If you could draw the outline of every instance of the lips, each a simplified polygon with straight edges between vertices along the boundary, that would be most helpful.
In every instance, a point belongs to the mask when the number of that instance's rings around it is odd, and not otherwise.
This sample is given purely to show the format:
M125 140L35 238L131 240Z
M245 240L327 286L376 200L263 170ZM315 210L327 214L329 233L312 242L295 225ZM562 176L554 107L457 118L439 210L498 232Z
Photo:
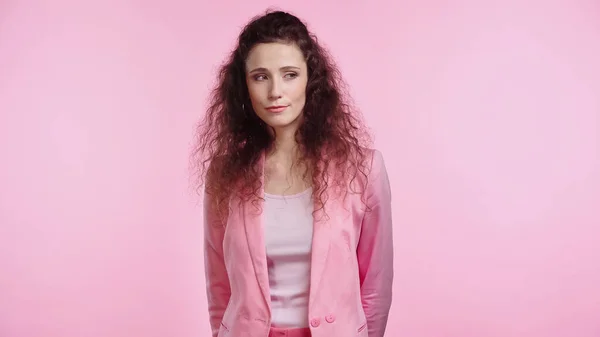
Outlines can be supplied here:
M267 107L266 109L271 112L276 113L280 113L284 111L287 107L288 106L270 106L272 107Z

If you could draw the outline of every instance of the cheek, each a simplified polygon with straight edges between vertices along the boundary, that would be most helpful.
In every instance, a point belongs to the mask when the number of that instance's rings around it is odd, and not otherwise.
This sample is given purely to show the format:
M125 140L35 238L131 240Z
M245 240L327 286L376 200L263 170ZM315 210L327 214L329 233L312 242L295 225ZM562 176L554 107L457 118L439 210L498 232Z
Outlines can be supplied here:
M260 92L256 86L252 85L248 85L248 90L249 96L252 102L255 102L259 100L260 98Z
M290 95L293 100L298 103L301 103L305 101L306 97L306 84L304 83L298 83L298 84L291 87L290 90Z

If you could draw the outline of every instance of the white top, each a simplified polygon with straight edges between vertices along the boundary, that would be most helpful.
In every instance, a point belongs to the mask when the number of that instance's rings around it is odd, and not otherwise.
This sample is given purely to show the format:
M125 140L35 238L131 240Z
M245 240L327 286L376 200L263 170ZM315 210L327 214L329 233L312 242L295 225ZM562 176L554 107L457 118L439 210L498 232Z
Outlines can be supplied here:
M299 194L284 196L265 194L264 218L265 222L265 241L271 297L272 326L284 328L299 328L308 327L308 303L310 280L310 267L313 225L313 209L312 190L309 189Z

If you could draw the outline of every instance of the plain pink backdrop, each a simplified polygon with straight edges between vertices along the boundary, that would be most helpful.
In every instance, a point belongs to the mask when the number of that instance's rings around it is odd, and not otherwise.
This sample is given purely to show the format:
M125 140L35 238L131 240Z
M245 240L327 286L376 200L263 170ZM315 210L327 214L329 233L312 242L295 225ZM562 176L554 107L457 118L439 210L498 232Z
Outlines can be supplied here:
M196 337L209 335L203 275L201 211L187 184L187 156L195 122L201 117L208 89L217 68L246 20L273 4L305 18L337 60L375 136L376 144L385 156L394 194L396 261L395 293L387 337L599 337L600 331L600 3L596 1L355 1L217 1L207 6L208 1L30 1L0 0L0 337Z

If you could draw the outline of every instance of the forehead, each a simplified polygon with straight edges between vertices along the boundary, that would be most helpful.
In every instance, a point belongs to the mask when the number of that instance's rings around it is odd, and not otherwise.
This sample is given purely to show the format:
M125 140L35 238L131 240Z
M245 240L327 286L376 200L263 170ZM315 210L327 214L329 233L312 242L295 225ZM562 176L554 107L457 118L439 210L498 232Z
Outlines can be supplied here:
M277 43L261 43L263 44L258 44L252 48L246 61L246 67L248 71L260 67L270 69L277 69L282 67L291 66L301 67L306 65L303 54L299 47L295 44Z

